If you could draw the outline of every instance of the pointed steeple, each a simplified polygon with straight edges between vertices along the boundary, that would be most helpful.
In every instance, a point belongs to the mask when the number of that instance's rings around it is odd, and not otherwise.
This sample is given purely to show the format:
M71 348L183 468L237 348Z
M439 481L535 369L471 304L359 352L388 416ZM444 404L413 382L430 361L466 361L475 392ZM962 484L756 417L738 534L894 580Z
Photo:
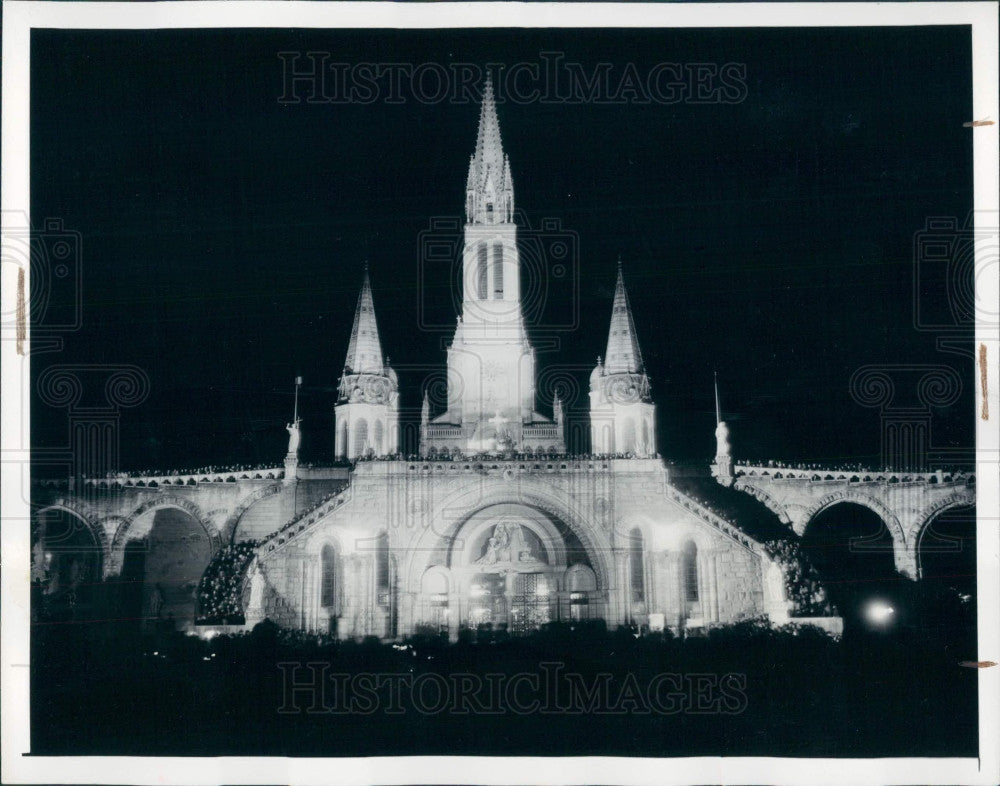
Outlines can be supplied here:
M467 219L469 223L489 224L511 223L513 214L513 192L509 161L503 150L491 76L487 74L482 103L475 151L470 160L469 172L467 180Z
M722 422L719 397L718 384L718 377L717 372L714 372L714 383L715 403L716 419L717 427Z
M362 287L358 300L351 336L344 368L344 374L369 374L382 375L384 371L383 357L374 307L367 262L366 261Z
M618 266L618 274L607 348L604 363L604 374L630 373L637 374L645 373L633 318L624 282L621 260L619 257Z

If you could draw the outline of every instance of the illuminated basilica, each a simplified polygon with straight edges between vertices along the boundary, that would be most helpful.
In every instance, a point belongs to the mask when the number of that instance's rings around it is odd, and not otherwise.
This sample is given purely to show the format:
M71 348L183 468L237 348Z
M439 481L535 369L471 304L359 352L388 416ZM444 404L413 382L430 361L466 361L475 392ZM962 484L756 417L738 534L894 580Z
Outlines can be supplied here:
M447 355L447 403L437 411L423 398L418 457L400 457L399 383L383 352L371 280L365 271L334 410L336 465L325 468L298 464L299 420L289 423L289 449L283 466L246 472L204 471L160 477L115 477L51 500L35 519L35 573L47 593L88 576L109 580L142 576L141 617L169 617L182 626L236 621L249 627L268 618L279 625L347 637L375 636L390 639L432 629L456 637L461 628L487 624L517 634L551 622L591 618L653 630L690 630L759 616L784 621L788 611L780 571L759 542L674 486L656 445L656 415L621 265L612 302L607 344L590 376L590 453L568 455L562 402L554 400L550 417L536 409L536 356L525 327L511 163L503 149L492 87L487 83L466 185L461 311ZM94 543L94 559L73 569L54 543L53 523L71 513L83 520ZM717 432L716 469L723 476L733 470L723 423ZM164 533L189 522L183 553L171 553Z
M767 559L758 543L671 486L666 467L657 455L655 413L622 271L619 265L607 345L590 378L591 453L584 457L567 456L562 405L556 397L551 419L536 410L536 358L523 319L512 169L503 149L492 89L487 84L466 187L461 313L447 355L448 395L445 411L433 412L425 395L421 415L419 460L398 460L397 376L385 361L367 272L360 295L335 409L337 457L356 461L346 490L294 527L266 538L248 572L247 624L269 617L283 625L356 635L399 636L427 627L456 634L460 627L488 623L517 633L552 621L596 617L613 624L690 629L755 616L783 607L779 589L765 600Z

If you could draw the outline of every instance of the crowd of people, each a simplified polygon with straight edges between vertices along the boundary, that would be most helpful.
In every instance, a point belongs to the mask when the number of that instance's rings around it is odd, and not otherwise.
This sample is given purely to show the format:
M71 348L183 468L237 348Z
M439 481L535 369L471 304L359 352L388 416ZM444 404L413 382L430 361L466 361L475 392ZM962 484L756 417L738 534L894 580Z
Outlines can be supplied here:
M456 449L451 451L445 450L438 452L432 450L425 454L406 454L398 453L381 456L368 455L356 458L356 462L383 461L408 461L412 462L427 461L479 461L502 460L531 461L594 461L636 459L637 455L633 452L601 453L570 453L548 452L541 449L535 452L520 452L478 453L468 454Z
M254 472L269 470L282 469L273 463L254 464L212 465L191 469L145 469L126 472L109 472L107 478L115 480L123 480L128 478L141 477L197 476Z
M959 475L964 474L966 470L955 466L941 467L937 466L929 470L917 470L910 468L901 469L897 468L872 469L859 463L832 463L826 464L795 462L786 462L771 460L765 461L740 461L736 462L738 466L753 467L763 467L777 469L785 469L795 471L811 471L863 473L871 474L876 473L921 472L927 473L936 472L952 475Z
M563 453L541 449L534 451L482 453L468 454L459 450L431 451L425 454L404 454L400 452L383 455L370 454L358 457L353 461L337 460L330 462L300 462L299 467L305 469L323 468L334 466L348 466L360 462L447 460L455 461L478 460L556 461L567 460L621 460L638 458L634 452L597 453ZM181 469L143 469L120 472L111 471L106 474L106 480L121 481L138 478L183 477L201 477L225 475L238 475L268 471L278 473L284 472L283 467L272 463L211 465L195 468ZM771 462L768 466L786 466Z
M786 597L792 602L791 617L804 617L829 616L836 613L822 585L819 573L802 549L800 544L789 539L783 540L769 540L763 544L770 558L780 565L784 579Z
M249 540L239 543L226 546L215 555L205 572L198 587L199 624L243 624L242 593L244 574L254 555L258 544L257 540Z

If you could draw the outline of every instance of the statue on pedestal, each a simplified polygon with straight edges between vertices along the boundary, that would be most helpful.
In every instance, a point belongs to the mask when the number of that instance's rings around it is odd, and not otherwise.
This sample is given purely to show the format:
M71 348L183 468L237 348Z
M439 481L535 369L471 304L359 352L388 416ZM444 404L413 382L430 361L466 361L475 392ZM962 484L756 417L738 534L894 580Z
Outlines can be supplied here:
M298 451L301 439L300 424L301 420L297 418L294 422L286 425L286 429L289 433L288 456L297 456Z
M715 430L715 435L717 443L716 458L728 458L730 454L729 433L728 427L724 421L719 421Z
M302 377L296 377L295 382L295 404L294 408L293 421L285 426L289 434L289 440L287 456L297 458L298 451L301 439L300 424L301 420L298 416L298 393L299 389L302 384Z

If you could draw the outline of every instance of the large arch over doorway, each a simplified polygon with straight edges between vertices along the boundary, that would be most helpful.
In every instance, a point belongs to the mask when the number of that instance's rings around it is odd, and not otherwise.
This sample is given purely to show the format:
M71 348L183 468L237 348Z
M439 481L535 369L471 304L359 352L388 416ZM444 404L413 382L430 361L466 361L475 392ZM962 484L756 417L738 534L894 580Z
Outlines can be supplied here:
M595 558L566 524L536 507L519 502L505 502L485 506L466 517L450 539L446 551L446 566L450 580L451 595L456 606L449 614L458 616L455 624L473 627L484 624L516 633L524 633L552 621L571 618L571 605L574 599L579 606L584 595L598 607L600 599ZM593 589L570 589L567 572L572 565L576 574L585 571L594 578ZM424 607L434 599L421 599Z

